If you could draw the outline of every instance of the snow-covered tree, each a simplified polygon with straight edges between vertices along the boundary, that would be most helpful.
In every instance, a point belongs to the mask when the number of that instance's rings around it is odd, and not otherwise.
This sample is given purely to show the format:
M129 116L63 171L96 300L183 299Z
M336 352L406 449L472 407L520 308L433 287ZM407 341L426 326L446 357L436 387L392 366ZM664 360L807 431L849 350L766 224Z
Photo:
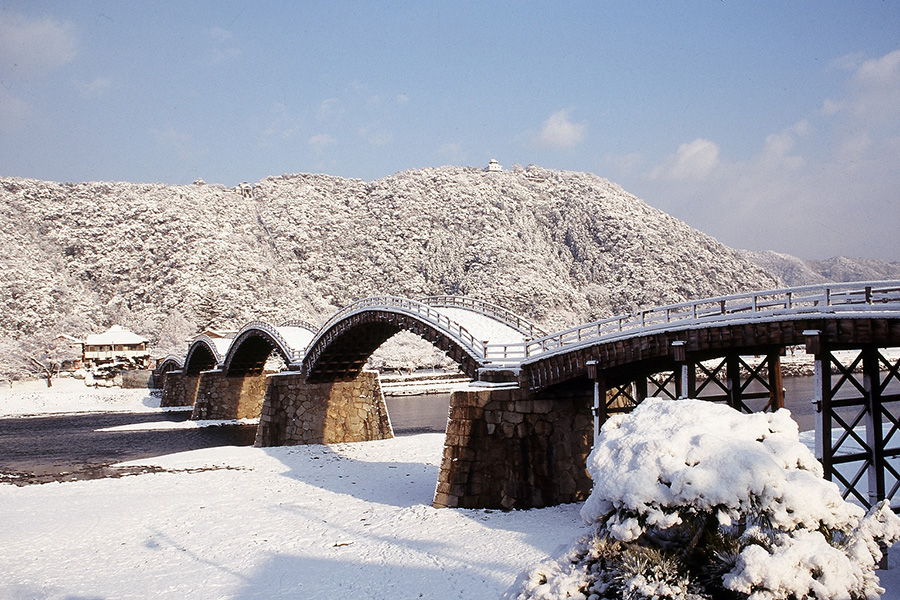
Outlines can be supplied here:
M900 520L885 501L868 512L842 499L836 485L823 479L821 465L799 440L797 426L787 411L744 415L726 406L702 401L647 399L629 415L616 415L604 425L600 441L587 462L595 487L581 512L593 530L560 559L540 564L522 576L506 595L511 599L679 599L824 600L877 598L882 592L874 568L882 557L882 547L900 539Z

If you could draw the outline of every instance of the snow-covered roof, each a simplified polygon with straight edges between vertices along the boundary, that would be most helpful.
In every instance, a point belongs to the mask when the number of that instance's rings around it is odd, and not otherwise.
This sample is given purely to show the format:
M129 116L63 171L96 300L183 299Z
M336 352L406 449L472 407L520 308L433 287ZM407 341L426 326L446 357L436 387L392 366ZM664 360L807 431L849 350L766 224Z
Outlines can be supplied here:
M100 334L94 334L88 335L84 342L87 345L133 345L148 342L150 340L125 329L118 325L114 325L105 332Z

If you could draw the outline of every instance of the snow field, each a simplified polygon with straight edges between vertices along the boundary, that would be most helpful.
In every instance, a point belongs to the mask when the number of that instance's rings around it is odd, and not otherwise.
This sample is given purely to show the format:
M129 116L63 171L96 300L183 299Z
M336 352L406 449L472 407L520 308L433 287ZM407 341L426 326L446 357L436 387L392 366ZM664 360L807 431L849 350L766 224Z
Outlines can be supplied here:
M69 414L85 412L154 412L159 411L160 398L149 394L147 389L124 389L116 387L104 388L93 388L85 385L84 381L71 378L54 378L52 387L48 388L45 381L31 380L16 382L10 387L6 384L0 385L0 418L58 414Z
M496 598L510 585L520 570L571 542L585 531L576 505L515 512L433 509L431 504L443 442L441 434L426 434L370 443L259 449L227 447L178 454L126 464L153 464L175 471L114 479L22 487L0 486L4 527L0 529L0 598L69 598L74 597L157 598ZM227 466L217 470L185 471Z
M176 454L126 463L161 466L170 472L97 480L25 486L0 485L0 599L125 598L375 598L497 598L527 568L548 557L558 557L588 531L580 516L581 504L507 513L497 511L434 509L430 507L443 445L443 434L426 434L359 444L270 448L225 447ZM42 382L16 383L12 389L0 387L0 416L117 410L152 411L159 401L142 390L90 389L78 380L59 380L48 390ZM877 572L887 600L900 599L900 552L889 553L890 570Z

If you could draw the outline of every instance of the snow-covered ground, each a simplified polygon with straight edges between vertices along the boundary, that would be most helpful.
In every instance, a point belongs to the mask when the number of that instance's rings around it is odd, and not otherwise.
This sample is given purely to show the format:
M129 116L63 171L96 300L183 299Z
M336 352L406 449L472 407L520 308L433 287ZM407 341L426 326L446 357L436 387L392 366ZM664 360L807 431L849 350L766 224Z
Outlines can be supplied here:
M507 513L487 510L433 509L431 504L443 442L441 434L425 434L357 444L271 448L225 447L182 453L127 463L164 467L166 472L84 481L24 486L0 485L0 599L63 598L386 598L497 598L525 568L568 547L586 531L576 505ZM91 389L79 382L59 380L50 391L36 383L18 383L11 389L0 389L0 416L115 410L157 411L158 400L141 390ZM900 599L900 552L890 554L892 570L879 572L888 598Z
M45 381L32 380L18 381L9 386L8 382L3 382L0 386L0 418L88 412L159 412L160 398L149 394L147 389L124 389L117 387L90 387L81 380L68 377L67 378L53 378L52 387L48 388Z

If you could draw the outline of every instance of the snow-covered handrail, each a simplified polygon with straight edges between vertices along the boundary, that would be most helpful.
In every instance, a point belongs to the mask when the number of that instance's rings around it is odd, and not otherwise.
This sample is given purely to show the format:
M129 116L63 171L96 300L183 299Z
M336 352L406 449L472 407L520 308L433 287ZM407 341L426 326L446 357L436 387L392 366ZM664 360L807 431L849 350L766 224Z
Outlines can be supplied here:
M297 319L293 319L284 322L278 326L281 327L297 327L306 329L312 333L316 333L320 328L313 324L303 320Z
M434 326L471 352L475 356L481 358L485 356L486 343L482 340L478 340L461 325L448 317L432 306L412 299L394 296L373 296L364 298L344 307L330 317L328 321L320 328L315 337L310 343L309 348L314 347L320 338L335 324L351 315L369 310L384 310L406 314L416 317Z
M424 297L419 301L435 308L445 307L466 309L496 320L512 328L530 338L545 336L547 333L522 317L500 306L485 301L462 296L444 295Z
M619 315L550 334L522 344L488 345L486 358L525 359L566 346L596 341L601 338L625 337L636 332L687 326L694 324L757 318L779 315L799 315L811 313L827 313L858 311L875 312L883 311L900 313L900 281L876 281L840 284L814 285L724 296L662 306L625 315Z

